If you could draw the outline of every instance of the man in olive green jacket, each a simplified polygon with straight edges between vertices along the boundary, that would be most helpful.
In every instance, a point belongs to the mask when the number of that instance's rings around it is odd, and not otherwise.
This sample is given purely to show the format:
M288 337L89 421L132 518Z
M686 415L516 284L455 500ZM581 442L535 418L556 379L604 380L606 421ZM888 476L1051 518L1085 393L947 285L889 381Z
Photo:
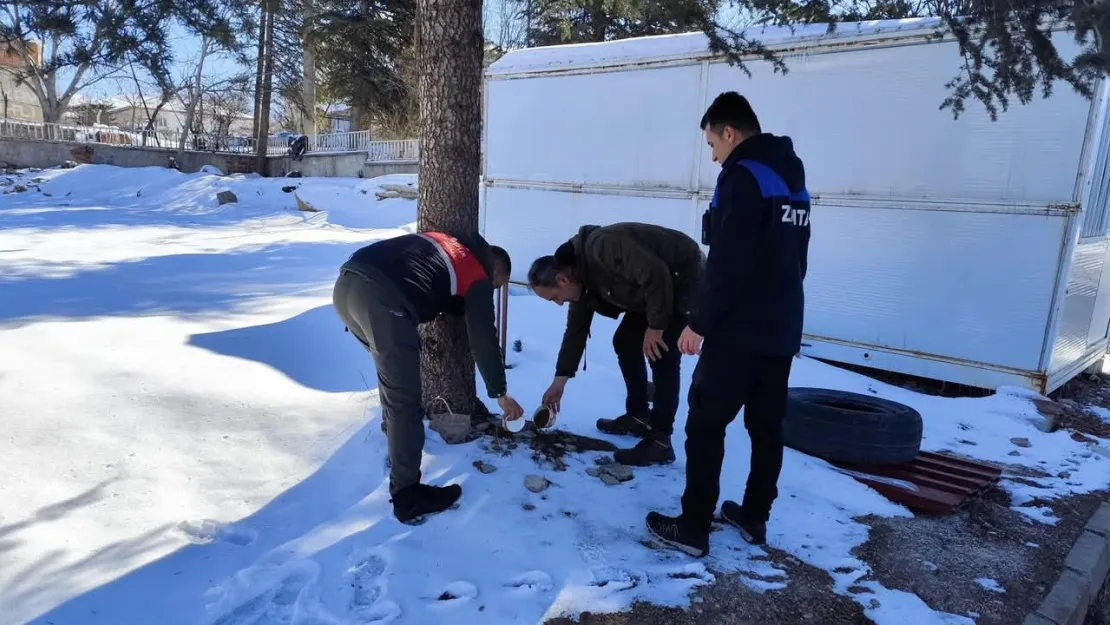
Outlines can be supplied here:
M682 232L650 224L622 223L606 226L584 225L574 237L559 247L554 255L542 257L533 262L528 274L530 286L540 297L561 305L569 301L567 324L556 366L555 379L543 396L543 404L558 410L567 380L574 376L584 352L594 312L614 319L624 315L612 339L627 391L625 414L615 419L598 419L597 429L610 434L639 436L642 440L633 448L616 452L615 459L622 464L641 466L672 463L675 459L671 441L680 388L680 353L676 342L687 323L690 305L704 269L705 257L696 241ZM650 362L655 389L650 412L645 355Z

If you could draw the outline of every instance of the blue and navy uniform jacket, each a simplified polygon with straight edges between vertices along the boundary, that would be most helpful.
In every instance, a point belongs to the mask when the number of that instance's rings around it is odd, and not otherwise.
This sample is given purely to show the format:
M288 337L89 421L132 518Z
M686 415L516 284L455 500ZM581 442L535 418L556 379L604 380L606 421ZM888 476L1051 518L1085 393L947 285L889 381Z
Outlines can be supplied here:
M810 197L806 187L804 165L795 153L791 139L764 133L750 138L738 145L723 163L709 209L703 217L702 243L709 246L705 273L689 326L708 341L726 343L745 353L772 356L790 356L800 352L804 311L803 283L807 270L810 229Z

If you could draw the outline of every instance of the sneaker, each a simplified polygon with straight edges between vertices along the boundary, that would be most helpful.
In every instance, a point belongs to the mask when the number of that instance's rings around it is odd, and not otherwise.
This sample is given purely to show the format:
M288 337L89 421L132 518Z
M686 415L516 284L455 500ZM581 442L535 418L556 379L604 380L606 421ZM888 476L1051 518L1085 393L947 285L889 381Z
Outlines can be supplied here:
M646 420L638 417L626 414L614 419L610 419L602 418L597 420L596 425L597 429L604 433L612 435L630 435L640 437L646 436L650 432L650 428Z
M423 484L415 484L397 492L391 500L395 517L403 524L417 525L423 522L427 517L457 506L462 492L461 486L454 484L442 487Z
M746 519L743 513L741 505L732 500L725 500L721 507L720 517L725 522L739 529L744 540L749 543L758 545L766 543L766 524L762 522L757 522Z
M620 464L635 466L667 465L675 462L675 456L669 436L653 435L649 434L638 442L633 448L621 450L614 452L614 460Z
M697 558L703 557L709 553L709 534L693 532L686 528L679 517L666 516L656 512L649 512L646 518L646 525L651 535L664 544Z

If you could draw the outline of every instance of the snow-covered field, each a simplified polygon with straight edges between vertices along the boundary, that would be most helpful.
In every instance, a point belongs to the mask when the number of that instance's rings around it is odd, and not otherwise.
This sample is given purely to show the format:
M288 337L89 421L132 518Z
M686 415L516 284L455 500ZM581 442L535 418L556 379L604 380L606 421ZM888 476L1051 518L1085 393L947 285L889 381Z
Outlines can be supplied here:
M390 511L372 361L343 329L330 307L330 289L340 263L359 245L414 229L416 201L374 198L381 183L416 183L411 175L379 179L280 179L86 166L8 176L27 190L0 196L0 565L0 624L164 625L501 624L533 623L554 615L623 610L638 600L682 606L693 588L714 578L709 570L746 572L754 589L790 588L787 576L730 530L713 533L711 556L701 561L646 547L643 517L648 510L675 511L684 480L680 433L675 466L637 471L632 481L610 486L586 474L596 454L572 454L565 473L538 468L524 445L507 458L476 443L449 447L429 432L424 468L427 481L462 483L463 505L415 528L397 524ZM790 383L867 392L913 405L925 418L925 446L1069 476L1002 483L1031 522L1054 523L1049 510L1031 501L1103 488L1110 479L1108 458L1064 433L1042 434L1027 394L1017 390L982 399L946 399L920 395L807 359L799 359ZM770 545L829 572L844 595L869 569L850 552L868 538L858 515L909 516L909 512L817 459L788 450L769 536ZM509 375L511 391L529 410L550 380L565 310L520 292L510 302L509 340L523 344ZM588 354L590 368L569 384L559 427L594 436L593 420L623 411L623 388L609 342L615 323L598 318ZM915 595L860 580L873 593L856 597L878 624L972 623L967 616L935 613ZM723 496L739 498L746 478L749 444L741 425L732 427L723 478ZM527 475L543 475L553 484L540 494L524 489ZM324 212L301 213L286 185ZM215 195L232 189L240 202L218 207ZM478 459L498 468L486 475L472 465Z

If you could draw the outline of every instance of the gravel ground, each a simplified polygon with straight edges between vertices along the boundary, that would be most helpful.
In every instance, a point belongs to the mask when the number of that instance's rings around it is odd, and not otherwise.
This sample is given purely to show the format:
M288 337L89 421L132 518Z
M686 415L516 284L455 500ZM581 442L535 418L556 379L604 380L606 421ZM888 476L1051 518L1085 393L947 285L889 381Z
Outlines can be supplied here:
M869 540L856 553L874 569L870 577L887 587L915 593L934 609L970 616L980 625L1014 625L1023 621L1027 613L1039 604L1062 570L1064 558L1089 517L1109 493L1099 492L1046 503L1060 520L1053 526L1036 523L1009 509L1009 496L997 488L950 516L904 519L862 518L872 529ZM546 621L551 625L744 625L872 625L856 601L833 593L829 575L777 550L769 549L770 558L787 570L790 579L786 589L761 593L751 590L738 576L717 573L717 581L698 590L688 611L639 603L629 612L613 614L582 614L578 620L563 618ZM1058 425L1089 436L1110 437L1110 424L1082 410L1084 405L1110 407L1110 377L1082 375L1051 395L1064 409ZM865 370L864 374L920 392L949 396L980 396L986 394L979 390ZM1084 625L1110 625L1110 590L1105 590L1093 605ZM995 580L1006 592L991 592L975 581L982 578Z

